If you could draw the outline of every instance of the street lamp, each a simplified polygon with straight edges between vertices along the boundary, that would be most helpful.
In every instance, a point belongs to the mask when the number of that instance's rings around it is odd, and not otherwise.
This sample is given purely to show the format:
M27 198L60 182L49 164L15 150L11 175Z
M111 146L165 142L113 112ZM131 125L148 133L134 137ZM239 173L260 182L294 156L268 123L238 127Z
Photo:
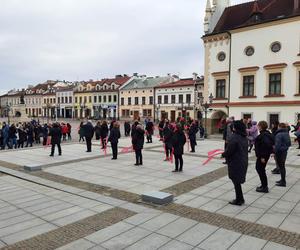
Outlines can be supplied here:
M214 98L212 94L210 94L208 98L209 98L209 102L206 101L204 104L204 99L203 95L200 95L199 100L200 100L200 104L205 114L205 132L204 137L207 138L207 115L210 110L209 109L211 106L213 102L213 98Z
M159 118L159 113L160 105L159 103L156 107L157 121L158 123L160 119Z
M8 120L8 124L10 124L10 118L11 104L10 105L7 101L6 105L6 109Z

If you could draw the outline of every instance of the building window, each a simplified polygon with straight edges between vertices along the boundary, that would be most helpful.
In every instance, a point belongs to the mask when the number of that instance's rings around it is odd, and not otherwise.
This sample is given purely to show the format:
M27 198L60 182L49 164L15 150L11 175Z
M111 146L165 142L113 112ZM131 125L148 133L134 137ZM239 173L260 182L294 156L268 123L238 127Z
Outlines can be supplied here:
M107 96L103 96L103 102L106 103L107 101Z
M187 94L186 97L186 103L191 103L191 94Z
M161 104L162 102L162 96L158 96L158 104Z
M171 103L174 104L176 103L176 96L175 95L171 95Z
M72 103L72 97L70 95L69 99L69 103Z
M153 96L150 96L149 99L149 104L152 105L153 105Z
M150 109L144 109L143 112L143 117L151 117L152 115L152 110Z
M248 76L243 76L243 96L254 96L254 75L250 75Z
M271 73L273 74L269 74L269 95L280 95L281 93L281 73Z
M146 97L142 97L142 105L145 105L146 103Z
M113 100L116 104L117 100L117 95L114 95L113 98Z
M97 103L97 96L94 96L94 103Z
M253 55L255 51L253 47L252 46L248 46L245 50L245 54L248 56L252 56Z
M92 101L92 97L90 95L89 97L89 103L93 102Z
M84 96L84 103L87 103L87 96Z
M58 97L58 104L60 104L60 97Z
M164 104L168 104L168 95L164 95Z
M224 61L226 58L226 54L224 52L220 52L219 54L218 52L217 58L220 62Z
M128 97L128 105L131 105L131 97Z
M68 103L68 97L65 97L65 103Z
M112 96L110 94L108 97L108 102L111 103L112 101Z
M183 103L183 95L181 93L179 96L179 103Z
M79 99L80 101L80 105L82 102L82 97L80 97Z
M280 113L270 113L269 115L268 113L268 118L269 126L271 127L273 123L278 122L279 122L280 119L279 114Z
M78 103L78 97L75 97L75 103Z
M139 105L139 98L137 97L135 97L135 105Z
M124 98L122 96L121 101L121 105L124 105Z
M300 95L300 71L298 71L298 92Z
M281 43L279 42L275 42L271 44L271 51L275 53L279 52L281 49Z
M102 101L102 96L98 96L98 100L100 104Z
M225 89L226 85L225 87L226 82L225 79L220 79L222 80L217 80L216 83L216 98L225 98Z

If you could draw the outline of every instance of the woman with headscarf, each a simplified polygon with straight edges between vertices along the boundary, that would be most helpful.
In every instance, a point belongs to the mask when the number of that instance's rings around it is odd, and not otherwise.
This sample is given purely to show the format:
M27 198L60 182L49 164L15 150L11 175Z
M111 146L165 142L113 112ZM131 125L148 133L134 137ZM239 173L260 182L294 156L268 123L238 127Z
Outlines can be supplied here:
M229 204L240 206L245 203L243 195L242 188L241 184L245 183L246 179L246 175L248 166L248 144L246 128L245 124L241 121L233 121L233 133L225 151L221 156L225 157L228 164L228 174L234 185L236 195L236 199L232 200Z

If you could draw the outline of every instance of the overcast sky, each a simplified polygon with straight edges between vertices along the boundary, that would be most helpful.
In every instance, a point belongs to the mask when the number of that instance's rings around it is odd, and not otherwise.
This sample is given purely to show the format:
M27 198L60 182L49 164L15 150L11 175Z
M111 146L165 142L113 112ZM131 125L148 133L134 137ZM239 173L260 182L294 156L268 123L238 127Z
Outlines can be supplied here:
M29 84L36 84L48 79L77 80L100 79L106 77L112 77L117 74L127 74L138 73L150 75L165 75L169 73L178 74L182 77L191 76L194 71L203 74L203 47L201 37L203 33L203 19L206 0L64 0L1 0L0 17L0 92L13 88L25 87ZM234 0L233 3L246 2L243 0Z

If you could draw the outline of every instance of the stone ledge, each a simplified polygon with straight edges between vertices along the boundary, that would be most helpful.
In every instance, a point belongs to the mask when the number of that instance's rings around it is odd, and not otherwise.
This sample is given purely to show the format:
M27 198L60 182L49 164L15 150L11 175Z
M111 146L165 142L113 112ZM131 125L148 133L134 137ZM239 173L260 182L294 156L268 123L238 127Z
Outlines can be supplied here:
M170 203L173 201L174 197L172 194L163 192L155 191L154 192L150 192L143 194L142 195L142 200L145 202L150 202L155 204L162 205Z

